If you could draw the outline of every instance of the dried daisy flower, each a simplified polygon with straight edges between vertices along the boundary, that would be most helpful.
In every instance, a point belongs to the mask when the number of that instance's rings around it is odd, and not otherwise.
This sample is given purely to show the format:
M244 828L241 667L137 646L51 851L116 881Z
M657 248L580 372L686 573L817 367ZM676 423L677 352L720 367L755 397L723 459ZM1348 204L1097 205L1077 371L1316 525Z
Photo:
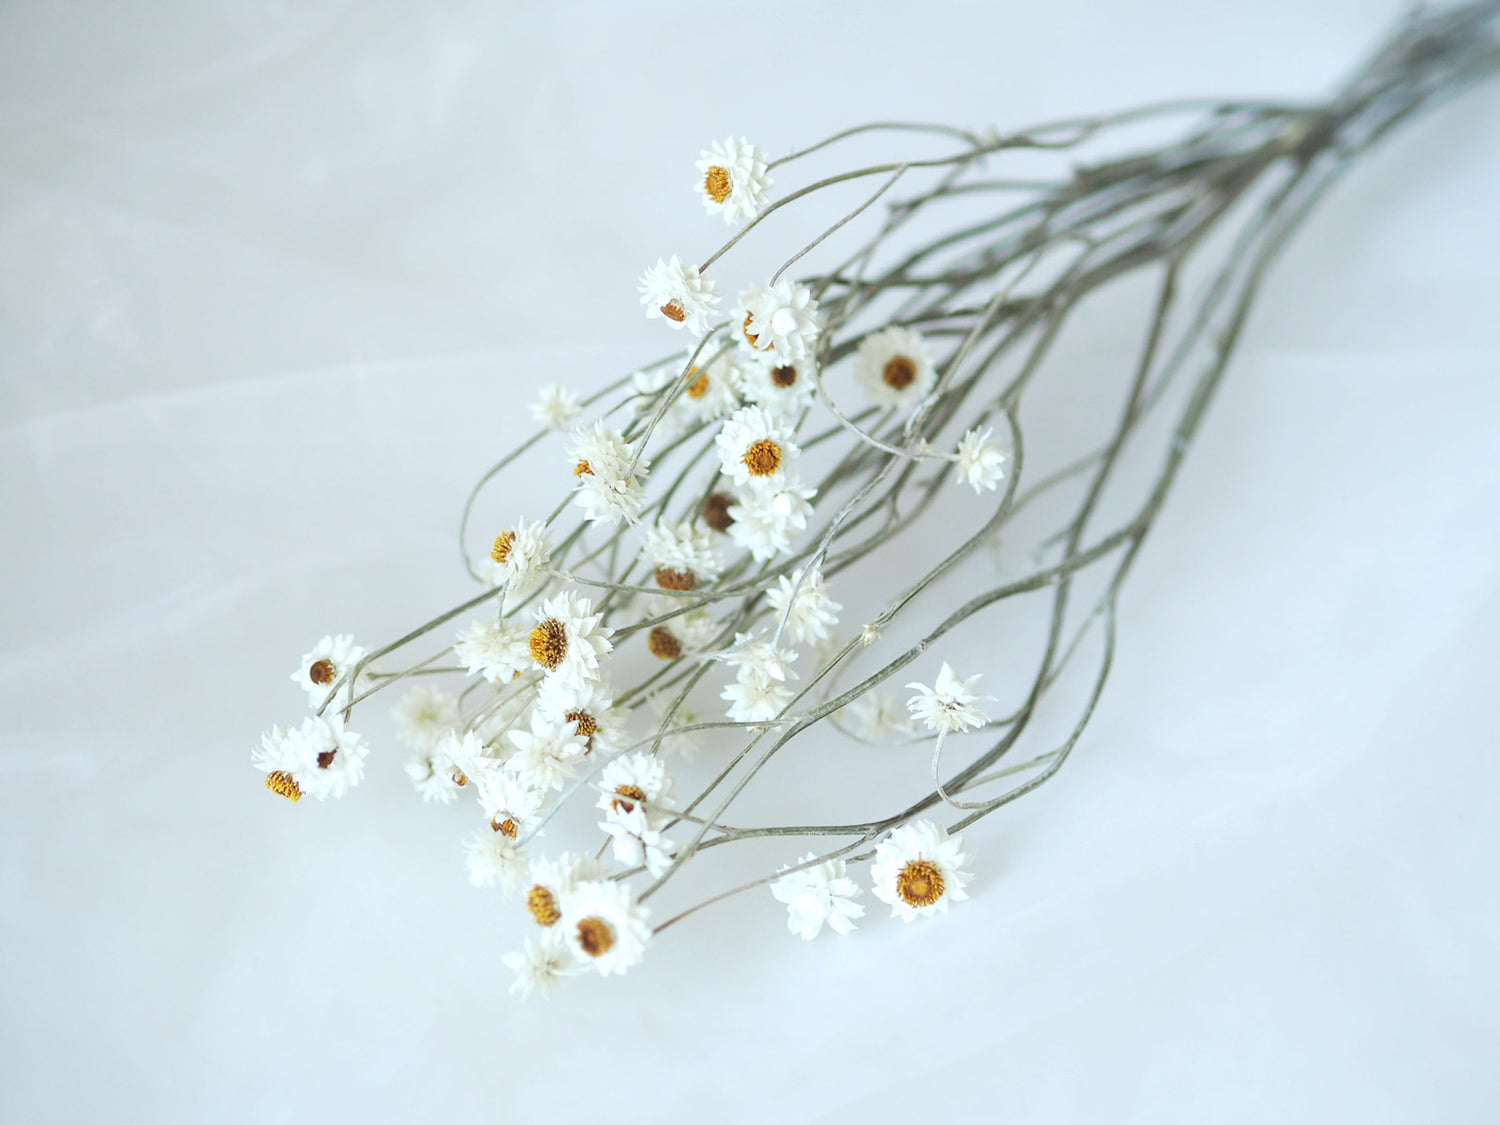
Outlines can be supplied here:
M810 501L816 494L816 489L803 487L796 473L787 473L781 483L742 489L725 512L731 521L727 530L730 537L738 546L749 551L755 560L763 561L792 551L792 539L805 530L813 511Z
M700 176L694 187L700 195L708 214L720 214L727 224L747 221L757 215L766 205L772 181L767 173L768 161L765 152L742 138L729 137L723 142L714 141L709 149L702 151L696 166Z
M664 823L667 818L665 810L670 802L672 780L663 762L653 755L637 752L614 759L602 771L598 783L601 794L597 804L609 819L619 819L643 808L647 822L653 825Z
M872 690L846 705L842 713L852 721L853 731L843 729L867 743L888 745L908 741L915 736L916 731L909 713L896 697L887 692Z
M524 854L506 834L485 827L478 830L466 844L466 870L471 885L481 888L497 888L508 893L519 889L526 881L528 865Z
M560 430L566 428L582 410L581 402L575 393L560 384L549 384L540 388L537 399L532 403L530 410L534 420L552 429Z
M286 751L296 763L291 773L302 793L324 800L330 797L339 798L362 779L368 747L360 735L346 728L341 715L335 714L329 716L308 716L296 730L288 732Z
M265 787L272 792L294 803L301 799L302 791L294 775L299 763L287 734L278 726L274 726L263 735L259 747L252 748L252 765L266 774Z
M933 688L918 682L907 683L907 687L919 692L908 700L907 706L913 718L926 724L929 731L939 734L955 733L982 726L990 720L985 711L973 705L980 700L992 697L978 695L971 689L981 676L977 674L965 680L958 677L945 661Z
M759 353L744 357L740 370L740 391L743 398L777 416L795 416L811 403L815 395L814 372L815 366L811 357L796 361L785 361Z
M727 716L732 722L755 723L765 722L778 717L795 695L784 681L775 679L756 668L748 665L740 668L735 682L724 686L719 697L728 703Z
M351 674L358 663L366 654L366 649L356 644L349 633L335 636L325 636L302 659L298 670L290 678L305 690L311 707L321 707L336 682L346 674ZM346 703L355 693L353 684L347 684L340 692L338 702Z
M715 438L722 471L739 485L780 486L785 484L787 467L800 451L795 443L793 430L783 419L773 416L758 406L746 406L736 411L725 423Z
M966 871L967 859L962 840L948 835L944 828L929 820L918 820L894 829L876 848L870 871L874 892L878 898L892 906L892 915L907 923L915 918L947 913L949 901L962 901L968 897L963 888L973 876Z
M776 585L768 588L766 595L767 603L778 616L785 615L786 631L796 643L820 643L829 639L831 627L837 625L839 612L843 607L828 596L821 571L816 568L806 575L800 568L789 578L784 575L778 577Z
M847 934L855 928L854 921L864 915L864 907L855 900L862 896L862 888L846 874L846 864L841 858L815 864L816 854L810 853L799 859L798 864L814 864L797 870L779 869L788 872L770 884L771 895L787 906L789 931L808 942L818 935L825 924L836 933Z
M651 936L646 908L634 902L631 889L623 883L608 881L591 881L577 883L563 900L559 929L578 962L593 968L602 975L622 974L642 959Z
M538 715L560 725L573 724L574 731L584 742L586 754L598 751L607 756L612 754L621 737L621 717L613 705L613 688L602 672L599 678L581 683L558 677L545 677L539 686L534 708Z
M605 868L597 860L583 854L564 852L554 859L538 858L532 862L528 878L531 885L526 894L526 908L535 923L545 928L554 927L562 917L562 905L580 883L604 879Z
M454 646L454 652L468 674L481 676L493 684L505 684L533 666L528 643L529 631L524 627L497 621L473 622L459 634Z
M519 518L514 528L501 530L493 539L487 561L486 580L492 586L506 585L506 607L523 602L547 577L547 569L553 547L552 533L541 521L529 521Z
M601 625L602 615L596 614L591 600L567 590L545 600L535 612L537 623L529 632L527 641L530 658L551 678L557 678L570 687L581 687L601 677L601 662L611 651L613 646Z
M663 319L675 328L686 328L695 336L702 336L708 331L711 319L720 301L714 283L702 277L697 268L682 261L676 254L668 260L661 260L643 273L638 289L648 319Z
M1005 453L992 437L993 427L987 427L982 430L977 427L968 431L958 444L955 456L956 460L955 483L972 485L976 495L988 490L997 490L1004 477Z
M599 827L609 836L615 860L627 868L642 866L653 876L660 876L670 867L675 846L671 840L664 837L661 830L653 825L644 806L636 805L628 812L618 812L599 823Z
M752 285L741 292L731 318L740 344L754 354L765 354L779 365L807 360L814 355L821 324L817 302L807 287L798 283L783 281L767 285Z
M526 937L522 951L504 953L502 963L517 975L509 990L524 1001L534 994L549 997L565 973L571 959L569 952L560 935L551 929Z
M860 343L854 366L855 378L873 404L884 407L909 408L921 402L931 389L935 380L934 364L924 339L919 333L899 326L893 326L866 336Z
M459 710L457 697L451 692L435 684L417 684L408 689L391 713L396 723L398 738L403 744L420 751L428 751L459 723Z
M644 457L637 457L634 449L618 432L607 427L600 421L589 427L576 428L571 432L568 453L572 463L575 482L574 503L583 509L586 520L613 525L636 522L644 505L644 480L650 462Z
M646 566L652 569L654 582L662 589L683 592L692 590L702 583L712 582L723 569L717 551L708 531L690 522L661 520L648 531L642 546L641 557Z
M424 802L451 804L461 795L463 788L456 778L452 763L434 749L416 753L404 763L403 770Z

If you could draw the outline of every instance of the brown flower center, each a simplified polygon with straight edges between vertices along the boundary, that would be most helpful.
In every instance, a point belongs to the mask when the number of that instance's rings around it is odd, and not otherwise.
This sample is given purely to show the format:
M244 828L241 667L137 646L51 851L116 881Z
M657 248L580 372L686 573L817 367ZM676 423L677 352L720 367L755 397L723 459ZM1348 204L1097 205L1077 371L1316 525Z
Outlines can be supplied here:
M491 824L492 829L513 840L517 838L518 832L518 827L514 819L508 817L502 820L497 818L492 819Z
M627 784L618 787L615 791L618 797L610 802L612 809L619 812L628 813L634 810L636 801L645 801L647 796L642 789L634 785Z
M333 682L337 673L337 668L333 662L325 658L315 662L309 670L309 677L313 683L320 685L327 685Z
M266 788L279 796L293 802L300 800L302 794L300 787L291 774L283 771L273 771L268 774L265 780Z
M586 711L581 709L567 712L564 721L576 723L576 734L584 739L586 750L592 750L593 737L598 729L597 722L593 716Z
M663 660L670 661L677 659L681 654L681 643L670 630L663 626L659 625L652 628L648 635L647 642L649 651L654 655Z
M881 376L883 382L894 390L899 391L903 390L913 383L916 377L916 367L912 360L903 355L898 355L891 358L884 366Z
M319 769L328 769L333 762L337 753L337 749L320 752L317 756L316 761Z
M660 588L676 591L689 591L695 588L697 581L696 575L690 570L680 570L664 567L658 567L655 571L655 581Z
M592 957L598 957L606 953L615 943L614 931L606 921L596 916L591 916L580 921L577 926L577 934L580 947L584 953Z
M782 452L779 446L769 439L761 438L751 444L742 457L742 461L753 476L762 477L771 475L779 469L782 459Z
M686 395L693 400L700 400L707 394L710 385L708 376L705 372L700 374L687 386ZM691 370L689 376L693 375Z
M717 531L724 532L736 521L729 515L728 509L736 501L729 495L722 492L715 492L708 497L703 506L702 515L709 527Z
M552 926L558 921L561 915L555 896L549 889L538 884L532 886L528 892L526 902L527 908L537 923L543 926Z
M774 368L771 373L771 379L776 386L783 388L790 388L796 383L798 376L797 367L790 365Z
M575 466L573 471L575 476L588 475L594 475L588 459L580 459Z
M455 785L459 787L463 787L467 785L468 781L467 777L461 769L455 768L451 774L451 778Z
M505 530L495 537L490 554L493 561L503 565L507 560L513 546L515 535L513 531Z
M938 901L944 893L944 879L938 867L930 861L919 859L907 862L896 877L896 889L899 896L907 905L917 908L930 906Z
M680 301L675 299L660 307L660 312L667 318L677 323L685 321L687 315Z
M732 185L728 170L720 166L711 166L706 173L704 183L704 191L715 204L722 204L727 198L731 191Z
M547 618L538 624L529 634L528 645L531 656L536 662L549 671L556 669L562 661L567 651L567 638L565 626L555 618Z

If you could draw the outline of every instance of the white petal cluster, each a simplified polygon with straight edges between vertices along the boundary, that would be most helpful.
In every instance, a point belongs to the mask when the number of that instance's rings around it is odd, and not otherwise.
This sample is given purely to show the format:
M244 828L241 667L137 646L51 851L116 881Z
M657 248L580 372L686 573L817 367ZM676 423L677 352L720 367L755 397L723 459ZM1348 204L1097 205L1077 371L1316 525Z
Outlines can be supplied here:
M495 684L508 684L516 675L533 667L528 645L528 629L500 621L473 622L459 634L454 646L455 654L470 675L478 675Z
M638 289L648 319L662 319L675 328L686 328L695 336L703 336L708 330L711 319L720 301L713 282L702 277L698 269L674 255L668 260L661 260L643 273Z
M566 428L582 410L581 402L574 392L560 384L549 384L541 388L530 409L533 419L548 428L560 430Z
M862 894L862 888L846 875L846 863L840 858L787 872L769 886L773 896L787 906L789 931L809 942L818 935L825 924L836 933L847 934L855 928L854 921L864 915L864 907L856 901ZM799 859L798 864L812 864L817 857L814 852Z
M537 909L532 908L532 916L539 924L548 927L555 925L561 912L561 905L579 885L602 880L606 873L605 868L594 858L580 853L564 852L553 859L540 857L532 861L529 876L531 891L529 898L547 907L552 920L547 922Z
M930 391L935 380L935 371L932 356L923 337L915 331L899 326L893 326L866 336L861 342L854 363L855 378L871 402L878 406L908 408L920 403Z
M574 503L581 508L589 521L617 525L621 520L635 524L644 505L644 479L650 462L643 456L636 460L634 448L619 434L600 421L591 426L571 430L569 452L575 478Z
M469 881L473 886L483 888L497 888L508 893L520 888L524 884L528 868L525 855L506 834L484 826L475 833L466 846L466 864Z
M837 624L842 605L832 600L827 593L821 571L816 568L806 575L801 568L789 578L784 575L778 577L777 585L767 589L767 603L777 615L786 615L786 633L797 643L820 643L829 639L831 627Z
M816 393L814 378L815 364L810 357L798 361L786 362L758 353L746 357L741 366L740 392L743 398L778 416L795 416L811 403Z
M687 521L673 521L661 520L647 532L641 551L642 561L655 572L655 581L661 588L676 590L691 590L716 578L722 570L722 564L712 538L707 529Z
M586 739L577 732L576 724L549 717L533 710L529 730L510 730L506 735L517 749L509 763L526 786L540 790L560 790L577 775L577 762L587 753Z
M913 718L925 724L932 733L942 734L959 732L982 726L989 721L988 715L974 704L980 700L992 698L974 693L973 686L982 675L977 674L965 680L955 674L945 661L932 688L918 682L908 683L907 687L918 692L907 701L908 709Z
M290 766L287 770L296 782L302 793L323 800L340 797L362 779L368 747L360 735L346 728L340 714L308 716L298 728L287 731L276 755Z
M587 752L597 751L606 757L613 753L620 740L622 729L622 718L613 706L613 689L608 677L602 674L596 679L580 683L557 677L546 677L539 686L535 703L535 714L559 725L572 724L575 732L584 740Z
M997 489L1004 478L1005 453L993 438L993 427L987 427L982 430L976 427L967 432L959 442L956 451L956 483L972 485L976 494Z
M968 860L962 840L948 835L944 828L928 820L918 820L894 829L886 839L877 845L870 872L875 896L892 906L892 915L908 922L915 918L947 913L949 901L962 901L968 897L964 888L973 876L966 870Z
M816 494L816 489L804 487L795 473L787 474L779 484L742 490L728 510L728 514L733 521L727 532L735 543L749 552L755 560L761 561L792 552L792 539L805 530L813 511L810 501Z
M457 771L452 762L435 748L425 751L420 751L405 762L403 770L425 802L452 804L464 790L458 779L462 774Z
M560 935L551 929L526 937L522 951L506 953L502 959L505 966L517 974L510 990L525 1000L535 993L547 997L554 991L570 962L570 955Z
M729 137L723 142L714 141L709 149L702 151L696 165L699 175L695 187L708 213L721 215L727 224L747 221L756 216L766 205L772 181L767 172L768 161L766 153L743 138Z
M335 636L325 636L302 658L298 671L291 675L291 679L305 690L311 707L321 707L337 681L345 675L350 674L358 663L366 654L366 649L356 644L349 633ZM347 703L354 693L354 685L350 684L341 689L336 702ZM362 676L360 687L364 686Z
M737 634L735 646L721 654L718 658L736 669L736 681L725 686L719 697L728 702L727 715L732 722L763 722L778 716L792 700L794 694L787 681L796 677L790 666L799 657L795 651L773 647L769 641L753 639L745 634Z
M822 324L817 302L807 287L798 283L781 281L770 285L751 285L740 293L737 305L731 316L740 344L754 354L766 353L778 364L797 363L815 356L817 340Z
M759 406L746 406L736 411L725 423L715 438L722 471L738 485L773 489L786 484L788 467L800 452L794 440L794 432L786 420L772 415Z
M910 740L916 733L910 714L894 695L873 689L847 705L843 711L852 721L854 729L849 732L866 742L877 744L894 744Z
M667 811L670 803L671 780L663 763L657 757L642 753L632 753L611 761L602 772L599 780L600 796L598 806L606 814L599 826L610 836L615 859L628 868L644 864L653 875L661 875L671 863L672 842L661 835L661 828L669 818Z
M602 880L578 883L560 902L562 915L557 924L565 942L579 963L594 969L602 975L622 974L642 959L651 937L647 909L634 901L632 890L624 883Z
M601 624L603 615L595 614L592 600L569 591L563 591L545 601L535 610L537 624L528 635L529 653L534 662L542 668L548 678L560 680L559 686L580 689L602 677L601 662L612 650L613 646Z
M506 585L505 605L510 606L524 600L547 578L546 570L553 545L551 530L541 521L530 521L519 518L514 528L503 530L494 540L487 563L486 578L491 586Z
M430 684L418 684L408 689L391 713L397 727L398 738L407 746L420 751L428 751L459 722L459 709L457 697L442 687Z

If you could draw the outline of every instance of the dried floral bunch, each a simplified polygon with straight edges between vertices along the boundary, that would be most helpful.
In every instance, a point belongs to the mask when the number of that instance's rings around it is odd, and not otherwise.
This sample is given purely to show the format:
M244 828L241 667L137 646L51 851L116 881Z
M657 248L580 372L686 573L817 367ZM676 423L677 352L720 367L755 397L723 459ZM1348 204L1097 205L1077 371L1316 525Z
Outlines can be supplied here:
M967 897L970 858L959 832L1053 777L1080 739L1111 667L1119 592L1206 412L1267 267L1301 219L1355 158L1407 116L1495 68L1494 2L1416 15L1326 104L1179 103L1003 134L908 124L865 125L779 159L733 136L703 152L692 183L705 209L740 230L698 267L673 254L645 271L638 290L646 313L692 342L681 352L586 397L560 385L541 388L531 411L542 429L485 474L466 504L460 536L479 594L372 652L342 634L319 641L294 675L314 711L292 730L271 729L253 756L270 790L288 799L338 797L362 779L368 745L348 724L368 698L406 680L394 713L413 786L429 802L478 801L467 865L472 882L514 894L536 930L508 960L524 996L575 972L625 973L665 927L707 904L755 887L768 887L798 937L850 933L866 912L858 863L874 896L903 921L944 913ZM879 187L769 277L744 279L728 309L719 289L726 253L781 208L868 177ZM1091 293L1135 277L1151 300L1139 338L1090 370L1046 360ZM772 197L794 163L845 140L891 135L946 147L946 153L844 171ZM741 865L759 877L709 894L658 921L656 901L690 861L709 861L752 846ZM529 457L558 496L550 506L531 487L506 493L518 509L471 545L468 531L490 485ZM793 266L898 186L925 177L918 191L890 203L875 230L822 271L789 278ZM974 668L937 659L963 636L988 658L984 694ZM1067 418L1092 417L1097 426L1049 423L1049 393ZM838 810L880 802L878 815L837 820ZM1171 128L1170 143L1141 146L1140 132ZM795 823L804 809L828 809L829 823ZM551 824L576 850L542 847ZM747 805L772 823L746 823Z

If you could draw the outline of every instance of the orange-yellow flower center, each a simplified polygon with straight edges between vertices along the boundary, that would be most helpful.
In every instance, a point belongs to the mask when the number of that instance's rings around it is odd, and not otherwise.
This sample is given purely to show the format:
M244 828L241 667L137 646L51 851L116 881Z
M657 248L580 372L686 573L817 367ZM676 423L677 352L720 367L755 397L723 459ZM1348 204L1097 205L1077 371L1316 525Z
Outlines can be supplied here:
M456 768L451 772L451 778L455 785L459 787L465 787L468 782L467 776L460 769Z
M634 810L636 801L646 801L646 793L640 788L634 785L628 784L617 787L615 791L618 796L610 802L612 809L619 812L628 813Z
M735 522L727 510L735 502L730 495L720 492L715 492L708 497L703 506L702 515L709 527L717 531L724 532Z
M309 670L309 677L313 683L320 685L327 685L333 682L337 673L337 669L333 662L327 659L320 659L313 664Z
M898 355L891 358L884 366L881 377L886 384L894 390L903 390L914 382L916 375L916 367L911 359L903 355Z
M507 560L513 546L515 535L513 531L505 530L495 537L490 554L493 561L503 565Z
M575 466L573 471L575 476L588 475L594 475L588 459L580 459Z
M565 626L555 618L547 618L538 624L529 634L528 645L531 656L537 663L549 671L556 669L565 657L567 649L567 638Z
M558 921L561 915L555 896L549 889L538 884L532 886L528 892L526 902L527 908L537 923L543 926L552 926Z
M750 332L750 327L753 317L753 312L745 316L743 328L743 334L747 341L752 347L756 347L759 336Z
M704 191L715 204L722 204L730 194L732 186L728 170L720 166L710 166L705 174Z
M771 379L776 386L783 388L789 388L795 384L798 377L796 366L786 365L775 368L771 373Z
M648 634L647 643L649 651L654 655L663 660L670 661L677 659L681 654L681 643L670 630L663 626L659 625L652 628Z
M663 316L677 323L685 321L687 315L680 301L674 299L659 308Z
M279 796L293 802L300 800L302 794L300 787L294 778L289 773L282 771L273 771L268 774L265 780L266 788Z
M907 862L896 877L896 892L907 905L916 908L931 906L939 900L944 892L944 880L940 869L928 860L919 859Z
M654 576L657 584L660 588L676 591L689 591L695 588L697 581L696 575L690 570L680 570L664 567L657 567Z
M518 832L518 827L514 819L508 817L504 819L493 818L491 822L492 829L513 840L517 838Z
M781 467L782 451L776 443L766 438L761 438L751 443L741 459L752 476L762 477L772 475Z
M593 716L586 711L581 709L567 712L564 717L565 721L576 723L576 733L585 740L585 750L591 750L594 736L598 729L597 722Z
M577 933L579 945L583 952L592 957L598 957L606 953L615 943L614 931L605 920L596 916L583 918L577 925Z

